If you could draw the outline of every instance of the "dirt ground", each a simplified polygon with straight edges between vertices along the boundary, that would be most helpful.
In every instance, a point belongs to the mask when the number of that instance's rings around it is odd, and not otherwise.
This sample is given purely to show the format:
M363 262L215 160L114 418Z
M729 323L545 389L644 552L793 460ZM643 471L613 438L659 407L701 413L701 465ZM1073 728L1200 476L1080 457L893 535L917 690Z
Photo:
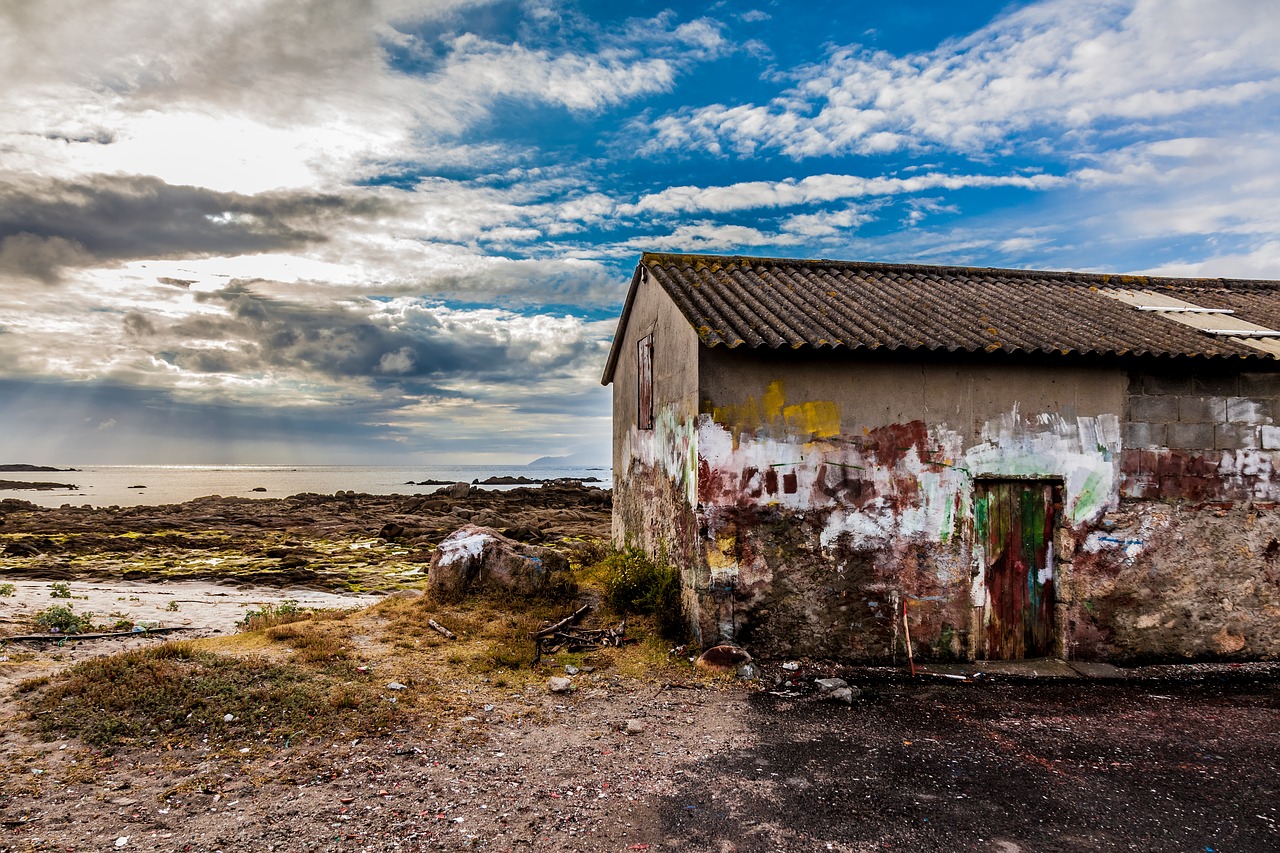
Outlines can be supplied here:
M478 505L319 500L245 503L50 516L9 506L0 544L23 543L0 566L15 595L0 597L0 634L25 632L33 611L49 605L52 582L66 582L76 608L183 628L220 648L235 649L235 625L248 609L291 599L313 606L378 604L338 626L354 636L383 702L446 701L371 738L336 729L288 739L135 743L108 753L66 737L42 741L15 689L24 679L56 673L83 659L165 642L164 637L0 643L0 851L415 851L419 850L564 851L1090 851L1095 850L1274 851L1280 847L1280 664L1143 667L1111 680L988 677L975 681L911 675L895 669L841 669L816 662L762 661L758 681L700 678L679 651L664 661L625 649L590 660L554 656L508 680L454 665L468 639L451 644L428 631L443 681L416 671L419 640L394 640L394 592L421 583L421 554L449 523L506 515L544 540L566 542L607 530L607 507L556 503L540 508L484 496ZM859 691L850 704L830 700L814 681L840 675ZM551 693L552 676L570 679L571 692ZM233 577L219 579L210 559L234 566ZM388 521L406 528L404 535L376 536Z

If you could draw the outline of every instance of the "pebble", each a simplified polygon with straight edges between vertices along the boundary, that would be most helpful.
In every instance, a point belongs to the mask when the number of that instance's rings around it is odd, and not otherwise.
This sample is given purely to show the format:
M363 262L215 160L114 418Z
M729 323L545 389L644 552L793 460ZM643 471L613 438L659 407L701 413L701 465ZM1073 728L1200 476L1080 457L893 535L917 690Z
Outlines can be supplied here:
M555 693L562 693L569 692L572 688L572 683L570 679L566 677L557 677L549 678L547 685L550 692Z

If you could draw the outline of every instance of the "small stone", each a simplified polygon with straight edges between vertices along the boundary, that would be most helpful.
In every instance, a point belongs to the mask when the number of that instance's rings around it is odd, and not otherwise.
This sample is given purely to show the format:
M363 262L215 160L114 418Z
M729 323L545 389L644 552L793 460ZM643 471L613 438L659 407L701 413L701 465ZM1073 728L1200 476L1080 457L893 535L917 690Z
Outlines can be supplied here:
M737 672L738 678L745 680L754 680L758 678L760 673L758 668L754 663L749 663L739 668Z
M557 677L549 678L547 685L550 692L555 693L562 693L569 692L572 688L572 683L570 679L566 677Z
M843 687L831 691L825 697L831 701L849 705L853 704L854 699L860 696L861 691L855 688Z
M643 720L633 718L625 721L624 732L629 735L634 735L642 733L647 730Z
M121 836L116 839L114 845L117 848L123 848L128 844L129 840L129 836Z
M400 691L407 689L407 686L397 681L392 681L387 684L386 687L391 690Z
M815 680L815 685L824 692L828 692L849 686L846 681L839 678L822 678Z
M236 719L234 715L230 713L226 713L223 718L223 721L227 723L233 722Z
M579 668L575 666L571 665L566 665L564 668L566 674L571 676L579 673Z
M795 661L788 661L781 665L782 669L789 671L795 671L800 668L800 664Z

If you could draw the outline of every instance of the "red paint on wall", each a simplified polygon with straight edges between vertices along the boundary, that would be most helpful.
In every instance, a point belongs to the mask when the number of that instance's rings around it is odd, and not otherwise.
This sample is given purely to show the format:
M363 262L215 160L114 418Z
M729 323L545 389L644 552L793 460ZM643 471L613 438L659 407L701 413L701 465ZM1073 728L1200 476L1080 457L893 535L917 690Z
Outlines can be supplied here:
M1233 471L1223 464L1225 456L1233 451L1202 451L1127 449L1121 454L1121 493L1127 497L1159 500L1224 501L1245 500L1258 496L1260 487L1273 488L1269 468L1247 473Z
M914 448L918 450L928 447L928 429L923 421L917 420L902 424L891 424L869 431L862 443L864 451L882 465L888 466L897 464Z

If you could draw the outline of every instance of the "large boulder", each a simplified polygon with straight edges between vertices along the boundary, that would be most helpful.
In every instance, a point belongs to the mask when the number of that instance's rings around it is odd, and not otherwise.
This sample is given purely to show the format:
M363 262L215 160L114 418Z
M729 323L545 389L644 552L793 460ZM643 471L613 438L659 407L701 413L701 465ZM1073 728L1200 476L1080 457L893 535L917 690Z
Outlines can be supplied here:
M483 589L505 591L521 595L533 595L545 589L553 573L567 569L568 561L564 556L550 549L517 542L490 528L469 524L446 537L437 547L431 561L428 577L428 585L433 594L456 598L471 590Z

